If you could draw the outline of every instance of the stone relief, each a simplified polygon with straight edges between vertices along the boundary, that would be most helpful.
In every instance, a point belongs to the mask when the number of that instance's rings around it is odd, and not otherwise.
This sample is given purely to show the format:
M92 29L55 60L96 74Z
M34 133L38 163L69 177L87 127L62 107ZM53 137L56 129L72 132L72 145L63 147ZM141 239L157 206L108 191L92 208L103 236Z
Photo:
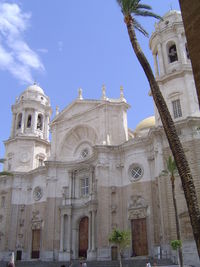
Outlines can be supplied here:
M19 226L22 227L24 226L24 219L20 219L19 222Z
M147 207L145 200L140 196L136 195L132 195L130 198L129 205L128 203L128 208L131 209L136 208Z
M147 206L146 202L142 196L136 195L132 195L128 204L128 217L130 220L134 219L143 218L147 217Z
M38 218L39 212L40 211L36 210L32 212L32 217L33 215L32 220L37 220Z
M111 211L112 213L116 213L117 209L117 205L113 204L111 206Z
M63 199L69 198L69 187L68 186L64 186L62 189L62 195Z
M39 201L42 197L43 195L43 191L41 187L37 186L37 188L36 186L33 192L33 197L35 201Z

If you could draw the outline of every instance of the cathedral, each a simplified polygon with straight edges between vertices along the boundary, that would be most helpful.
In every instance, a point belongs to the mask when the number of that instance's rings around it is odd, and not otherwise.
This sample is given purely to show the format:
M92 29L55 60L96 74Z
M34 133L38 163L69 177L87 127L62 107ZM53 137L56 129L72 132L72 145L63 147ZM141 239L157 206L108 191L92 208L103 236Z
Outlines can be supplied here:
M57 108L55 117L50 121L52 111L49 98L36 83L24 90L12 106L13 117L10 137L5 142L5 155L4 170L12 173L12 176L4 175L0 177L0 259L8 259L10 251L14 251L17 260L67 261L84 257L88 260L114 260L117 256L117 248L108 242L108 238L113 229L129 230L131 234L131 245L124 252L124 258L142 257L169 258L173 260L178 256L171 248L170 242L176 238L175 218L170 177L163 172L166 168L166 163L171 153L156 106L154 116L147 118L140 122L134 130L128 129L127 111L130 107L124 96L123 87L120 88L119 98L115 99L107 97L105 87L102 88L102 97L98 100L83 98L81 89L79 89L78 97L61 112ZM155 26L155 30L150 39L149 45L153 55L155 76L175 123L178 134L190 165L199 202L200 204L200 113L182 20L180 12L171 10ZM177 173L175 181L176 196L185 264L199 266L199 261L180 178ZM51 142L48 138L51 131Z

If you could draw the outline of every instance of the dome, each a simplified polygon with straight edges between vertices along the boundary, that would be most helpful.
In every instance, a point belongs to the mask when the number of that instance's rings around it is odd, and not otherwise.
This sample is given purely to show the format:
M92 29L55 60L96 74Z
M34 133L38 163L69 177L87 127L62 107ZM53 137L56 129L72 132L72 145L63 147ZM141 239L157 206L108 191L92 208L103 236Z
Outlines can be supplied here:
M44 94L44 93L43 89L36 84L34 83L35 84L28 86L30 87L27 87L26 91L30 91L37 92L43 94Z
M147 129L151 128L155 126L155 118L156 117L152 116L150 117L149 117L141 121L136 127L135 132L137 132Z

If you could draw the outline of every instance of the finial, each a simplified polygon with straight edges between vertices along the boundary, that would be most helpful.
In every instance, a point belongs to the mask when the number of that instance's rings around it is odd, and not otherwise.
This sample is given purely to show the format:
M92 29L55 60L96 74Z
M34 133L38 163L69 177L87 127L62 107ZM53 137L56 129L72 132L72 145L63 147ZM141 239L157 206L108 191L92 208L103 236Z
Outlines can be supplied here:
M173 10L172 7L172 3L170 3L170 10L172 11Z
M78 99L81 100L83 99L82 93L82 89L80 87L78 90Z
M104 84L102 87L102 99L101 97L102 100L106 100L106 88Z
M59 113L59 108L60 107L56 106L56 115L60 114Z
M120 87L120 100L126 102L125 98L124 97L124 89L122 85Z

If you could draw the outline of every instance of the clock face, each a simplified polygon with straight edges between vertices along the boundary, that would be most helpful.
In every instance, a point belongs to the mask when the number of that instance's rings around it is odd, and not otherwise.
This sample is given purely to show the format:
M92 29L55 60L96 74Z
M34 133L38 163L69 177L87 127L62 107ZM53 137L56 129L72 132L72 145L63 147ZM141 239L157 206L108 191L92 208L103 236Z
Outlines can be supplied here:
M29 152L21 152L20 157L20 161L23 163L25 163L29 161L30 157L30 156Z
M43 195L42 188L38 186L34 189L33 193L33 197L35 201L37 201L41 199Z

